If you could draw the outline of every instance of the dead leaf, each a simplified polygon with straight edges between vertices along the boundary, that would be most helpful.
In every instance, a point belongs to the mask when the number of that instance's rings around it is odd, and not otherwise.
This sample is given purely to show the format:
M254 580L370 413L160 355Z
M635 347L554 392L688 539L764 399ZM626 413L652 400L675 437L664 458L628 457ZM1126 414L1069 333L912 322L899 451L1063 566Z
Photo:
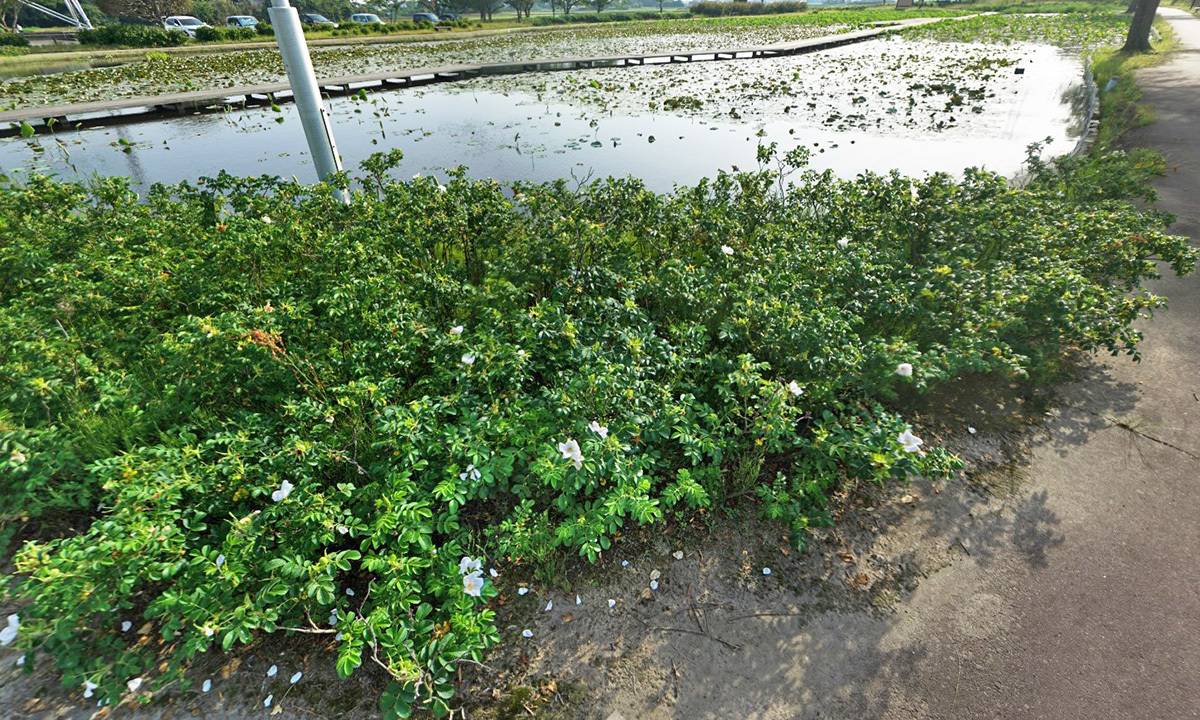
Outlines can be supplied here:
M865 573L861 573L851 578L847 579L847 583L856 589L866 589L871 583L870 577Z
M282 705L277 703L270 713L273 716L278 715L282 713Z
M228 679L233 673L237 671L241 663L241 659L235 657L220 670L220 676L224 679Z
M152 623L148 621L138 629L137 634L140 635L146 635L150 633L152 629Z
M856 562L856 556L851 552L841 552L837 554L842 560L844 562L848 564L852 564Z
M564 613L561 620L565 623L570 623L573 619L573 615L570 613Z

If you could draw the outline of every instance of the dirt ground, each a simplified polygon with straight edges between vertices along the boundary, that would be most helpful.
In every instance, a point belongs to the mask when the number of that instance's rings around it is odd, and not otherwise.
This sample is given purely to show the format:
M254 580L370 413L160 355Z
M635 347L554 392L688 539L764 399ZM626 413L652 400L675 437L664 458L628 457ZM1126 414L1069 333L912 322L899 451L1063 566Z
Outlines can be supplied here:
M837 529L816 533L804 554L789 548L783 527L754 520L752 510L665 533L626 537L619 554L593 567L564 568L573 587L547 587L514 572L502 578L504 647L463 679L467 718L580 718L588 720L867 718L1200 718L1200 449L1200 381L1194 368L1200 345L1200 279L1162 280L1155 288L1172 299L1172 311L1147 323L1143 363L1107 358L1083 363L1076 377L1059 388L1053 402L1020 388L967 381L916 408L922 437L960 452L970 465L958 479L890 488L856 487L836 498ZM192 689L169 688L147 706L103 709L80 705L79 691L65 695L44 670L25 676L12 669L18 653L0 652L0 718L335 718L349 720L373 717L383 677L367 668L346 682L336 679L332 654L319 638L268 639L231 657L207 657L191 671ZM1140 76L1160 122L1135 133L1133 141L1165 149L1173 171L1159 184L1164 208L1180 215L1176 231L1200 239L1196 190L1200 182L1200 19L1164 9L1180 35L1184 47L1172 62ZM206 677L214 682L210 694L198 689ZM287 681L298 669L305 676L293 687Z

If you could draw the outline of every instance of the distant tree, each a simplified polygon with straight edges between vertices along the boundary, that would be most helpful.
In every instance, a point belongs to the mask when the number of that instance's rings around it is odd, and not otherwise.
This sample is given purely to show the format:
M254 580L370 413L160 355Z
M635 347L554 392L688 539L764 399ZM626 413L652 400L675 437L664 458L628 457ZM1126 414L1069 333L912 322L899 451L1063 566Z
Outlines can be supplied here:
M1135 0L1136 6L1123 52L1146 52L1151 49L1150 40L1150 35L1155 14L1159 5L1159 0Z
M192 0L98 0L98 6L108 16L143 19L153 21L157 21L167 16L185 13L190 10Z
M481 20L490 21L493 19L493 14L504 6L505 0L470 0L470 6L472 10L479 13Z
M408 3L404 0L383 0L375 5L375 11L383 17L394 22L397 18L403 8Z
M530 19L531 10L538 0L508 0L507 4L514 8L517 14L518 21L520 20L523 14L526 19Z
M294 3L299 12L313 13L322 15L331 20L338 21L345 19L351 14L358 11L354 5L348 0L301 0Z
M596 12L599 13L603 12L604 8L612 4L613 4L613 0L591 0L591 4L596 8Z
M586 4L586 0L557 0L557 4L562 10L564 15L569 15L571 10L576 7L580 7Z
M23 6L18 0L0 0L0 29L5 30L15 30L19 22L20 13Z

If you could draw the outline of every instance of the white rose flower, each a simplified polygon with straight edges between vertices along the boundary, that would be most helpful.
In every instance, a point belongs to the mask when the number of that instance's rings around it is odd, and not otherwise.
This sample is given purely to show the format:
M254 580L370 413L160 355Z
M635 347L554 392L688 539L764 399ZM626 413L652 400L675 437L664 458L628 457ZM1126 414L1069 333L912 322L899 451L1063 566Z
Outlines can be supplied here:
M898 436L898 440L904 447L905 452L912 453L917 452L920 446L923 445L923 440L913 434L911 429L907 429Z

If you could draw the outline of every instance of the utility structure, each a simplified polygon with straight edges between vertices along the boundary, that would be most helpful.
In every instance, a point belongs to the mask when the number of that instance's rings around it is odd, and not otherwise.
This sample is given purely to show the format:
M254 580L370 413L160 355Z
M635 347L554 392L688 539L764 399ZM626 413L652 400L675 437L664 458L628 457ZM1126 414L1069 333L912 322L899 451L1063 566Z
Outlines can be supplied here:
M297 11L287 0L272 0L268 13L279 47L314 165L321 180L326 180L331 176L342 171L342 166L334 138L327 110L323 102ZM348 200L344 191L337 189L334 194L343 201Z
M93 26L82 6L80 0L64 0L68 15L30 0L18 0L20 4L64 22L78 29L93 29Z

